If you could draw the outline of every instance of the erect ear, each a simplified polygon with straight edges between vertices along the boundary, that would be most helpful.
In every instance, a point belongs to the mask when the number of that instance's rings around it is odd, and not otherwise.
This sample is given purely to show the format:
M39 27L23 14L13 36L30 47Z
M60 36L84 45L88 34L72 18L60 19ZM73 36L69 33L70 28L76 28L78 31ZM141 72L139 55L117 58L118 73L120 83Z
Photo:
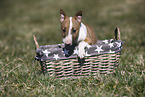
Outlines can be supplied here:
M61 9L60 10L60 14L61 16L60 21L63 22L65 20L66 16L65 12Z
M76 13L75 18L78 22L81 22L82 20L82 11L80 11Z

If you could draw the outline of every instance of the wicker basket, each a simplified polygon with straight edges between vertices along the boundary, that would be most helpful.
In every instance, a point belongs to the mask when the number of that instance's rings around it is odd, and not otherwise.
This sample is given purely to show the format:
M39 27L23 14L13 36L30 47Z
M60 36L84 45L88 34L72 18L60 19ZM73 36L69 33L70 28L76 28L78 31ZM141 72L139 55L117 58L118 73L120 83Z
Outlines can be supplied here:
M95 76L98 74L107 74L115 72L116 67L117 68L119 60L121 53L123 41L121 41L120 33L119 28L116 27L114 35L114 39L103 40L99 40L97 44L98 45L92 45L88 47L86 47L86 55L85 59L82 60L78 59L77 54L75 54L76 47L73 48L73 52L71 52L71 57L69 54L70 52L68 51L70 48L63 49L65 48L64 44L50 45L41 46L39 47L38 43L36 40L35 35L34 34L34 39L36 46L36 54L35 59L37 59L40 63L42 70L43 73L47 73L46 72L51 76L53 76L59 78L77 78L83 76ZM82 64L83 62L83 66Z

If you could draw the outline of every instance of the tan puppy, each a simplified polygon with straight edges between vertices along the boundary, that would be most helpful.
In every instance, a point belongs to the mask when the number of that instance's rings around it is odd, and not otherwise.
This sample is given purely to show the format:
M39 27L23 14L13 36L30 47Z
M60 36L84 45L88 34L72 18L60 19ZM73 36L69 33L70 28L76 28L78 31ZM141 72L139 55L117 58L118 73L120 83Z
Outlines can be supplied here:
M63 43L64 41L65 45L78 45L78 55L81 59L84 58L85 54L85 47L89 45L91 45L97 43L97 38L94 31L87 25L83 24L82 21L82 11L77 12L75 16L76 17L67 17L64 11L61 8L60 12L61 16L60 22L61 20L61 32L63 39Z

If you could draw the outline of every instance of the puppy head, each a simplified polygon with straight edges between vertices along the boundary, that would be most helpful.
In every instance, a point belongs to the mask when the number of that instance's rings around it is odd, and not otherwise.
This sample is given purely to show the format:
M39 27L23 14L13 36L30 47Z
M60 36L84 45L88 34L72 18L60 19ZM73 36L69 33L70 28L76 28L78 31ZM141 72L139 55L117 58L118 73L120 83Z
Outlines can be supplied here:
M76 44L78 36L80 25L80 24L82 20L82 11L77 12L75 16L76 17L67 17L64 11L61 9L60 11L61 19L60 17L61 27L61 34L63 38L63 42L67 45L69 45Z

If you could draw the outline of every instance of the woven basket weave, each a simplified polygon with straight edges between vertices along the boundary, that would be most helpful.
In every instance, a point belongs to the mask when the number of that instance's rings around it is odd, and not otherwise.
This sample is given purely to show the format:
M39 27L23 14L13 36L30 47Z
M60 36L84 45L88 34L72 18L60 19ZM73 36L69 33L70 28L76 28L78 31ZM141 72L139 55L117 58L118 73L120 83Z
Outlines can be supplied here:
M112 44L117 42L121 43L120 47L119 47L113 50L116 50L112 52L108 52L93 54L93 53L86 57L85 56L85 60L83 64L84 65L80 65L80 64L78 61L78 57L76 56L69 57L65 57L65 55L64 53L64 57L59 57L59 59L55 59L55 61L53 57L51 58L47 56L52 55L51 54L49 51L48 55L46 55L43 53L46 49L53 52L53 55L55 55L60 52L63 54L62 52L64 52L62 48L60 46L62 45L52 45L38 46L38 42L36 40L34 36L34 38L36 45L37 49L36 51L36 55L35 57L40 63L42 70L43 73L47 73L51 76L53 76L59 78L73 78L73 77L75 78L83 76L95 76L98 74L107 74L115 72L116 67L117 68L119 60L121 54L122 46L123 43L120 38L120 32L118 28L115 29L114 39L110 39L110 44L112 40L113 41ZM101 46L106 47L109 45L107 44L102 44L102 43L100 40L97 45L94 46L93 45L91 51L93 48L93 47L96 48L96 46ZM54 50L57 49L60 48L59 50ZM102 41L104 41L103 39ZM112 49L111 47L110 49ZM56 48L57 47L59 48ZM87 52L87 49L86 50ZM88 51L89 53L89 50Z

